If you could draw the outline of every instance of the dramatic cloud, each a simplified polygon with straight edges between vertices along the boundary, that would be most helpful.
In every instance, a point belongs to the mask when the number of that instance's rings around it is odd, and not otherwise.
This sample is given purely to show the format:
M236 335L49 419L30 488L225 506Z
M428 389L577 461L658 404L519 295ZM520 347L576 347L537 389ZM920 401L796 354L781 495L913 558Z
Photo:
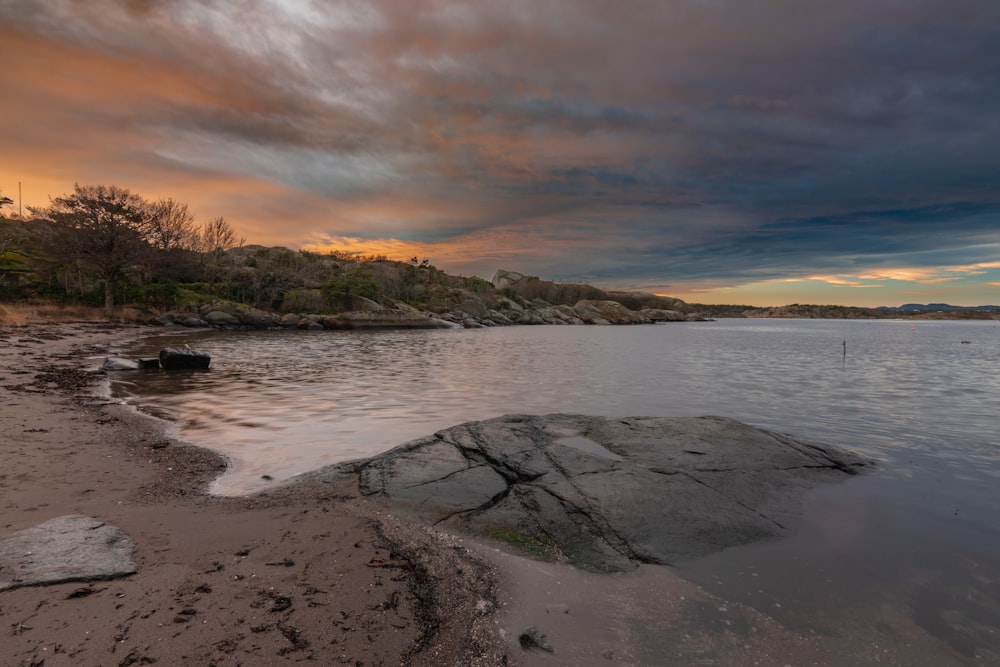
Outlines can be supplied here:
M142 1L4 0L0 2L0 148L0 185L8 195L23 181L26 203L40 204L80 183L114 182L151 197L170 196L189 203L203 219L222 214L253 242L426 256L445 269L488 276L499 267L552 277L726 300L716 289L806 283L838 285L841 302L894 302L894 290L928 284L924 276L948 276L953 301L978 301L997 283L1000 242L1000 47L1000 6L992 0L670 1L539 0L486 3L399 0L326 2L318 0Z

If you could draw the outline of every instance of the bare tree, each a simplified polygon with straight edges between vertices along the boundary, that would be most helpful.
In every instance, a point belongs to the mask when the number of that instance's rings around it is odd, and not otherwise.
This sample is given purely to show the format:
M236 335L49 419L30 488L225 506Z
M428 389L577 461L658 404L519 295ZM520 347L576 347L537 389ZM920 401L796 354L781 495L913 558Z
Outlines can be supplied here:
M227 221L221 216L212 220L202 227L200 245L202 252L212 255L217 258L228 250L244 245L245 239L239 236Z
M6 226L0 226L0 263L3 263L3 257L11 244L11 238L6 233ZM8 273L6 270L0 273L0 282L6 279ZM0 196L0 207L6 204L4 200L9 198ZM4 225L7 224L0 221L0 225Z
M215 290L215 285L222 273L222 264L227 250L244 245L244 239L240 237L224 218L220 216L203 225L201 229L199 248L201 252L202 268L209 283Z
M0 190L0 216L3 216L3 206L11 206L14 204L14 200L4 195L2 190Z
M148 259L150 250L150 204L141 197L117 186L81 186L75 183L73 194L53 199L49 208L34 211L53 223L53 233L47 245L52 253L69 261L76 261L85 266L105 285L105 310L109 316L114 308L116 288L128 275L132 268L142 264Z
M149 205L148 240L155 249L168 253L178 250L194 250L198 248L200 241L199 231L194 221L194 217L190 212L187 205L176 201L167 197Z
M154 252L149 267L160 279L181 279L196 275L198 270L197 252L200 246L200 232L187 205L168 198L150 204L148 212L149 217L147 238Z

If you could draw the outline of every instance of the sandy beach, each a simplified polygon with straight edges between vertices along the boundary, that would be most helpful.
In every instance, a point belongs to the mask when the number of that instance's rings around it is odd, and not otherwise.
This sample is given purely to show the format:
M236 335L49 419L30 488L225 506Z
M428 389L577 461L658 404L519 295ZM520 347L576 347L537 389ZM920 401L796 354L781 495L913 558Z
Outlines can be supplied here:
M328 483L307 480L251 497L227 498L206 495L204 486L226 466L217 454L172 440L162 423L100 397L100 363L109 350L126 340L156 332L147 327L92 324L42 324L0 328L0 489L0 538L58 516L83 514L123 529L136 543L137 574L116 580L22 588L0 592L0 665L277 665L304 662L326 665L654 665L659 664L772 665L973 665L890 609L884 616L893 636L844 618L844 632L836 637L809 636L790 630L760 611L732 603L676 576L669 568L646 566L622 575L593 575L559 564L532 561L395 517L377 503L359 496L354 478ZM523 648L519 637L533 627L543 646Z
M233 499L208 496L201 489L226 465L216 454L170 441L160 423L94 396L100 376L80 368L97 365L110 344L148 332L148 328L60 324L0 329L0 406L4 435L0 449L0 537L60 515L81 514L121 527L137 543L138 574L120 580L22 588L0 593L0 616L4 633L0 658L2 665L264 665L311 661L321 664L380 665L421 664L500 664L502 652L492 631L476 632L475 621L493 598L494 579L458 548L416 526L406 526L358 499L353 483L294 486L266 496Z

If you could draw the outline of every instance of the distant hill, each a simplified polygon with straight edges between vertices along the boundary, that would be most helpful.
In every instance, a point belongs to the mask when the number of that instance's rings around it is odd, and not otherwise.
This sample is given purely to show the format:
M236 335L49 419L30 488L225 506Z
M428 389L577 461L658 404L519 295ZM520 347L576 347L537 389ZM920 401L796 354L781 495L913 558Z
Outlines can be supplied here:
M833 305L797 304L774 307L757 307L741 305L708 305L691 303L686 305L691 311L705 318L806 318L829 319L883 319L964 320L968 319L987 320L1000 319L1000 307L994 306L968 307L944 306L940 304L909 304L899 307L883 307L873 308Z
M912 303L908 304L904 304L896 308L886 307L881 307L889 310L912 311L959 311L963 310L976 311L1000 311L1000 306L994 305L968 306L956 306L942 303L922 304L917 304Z

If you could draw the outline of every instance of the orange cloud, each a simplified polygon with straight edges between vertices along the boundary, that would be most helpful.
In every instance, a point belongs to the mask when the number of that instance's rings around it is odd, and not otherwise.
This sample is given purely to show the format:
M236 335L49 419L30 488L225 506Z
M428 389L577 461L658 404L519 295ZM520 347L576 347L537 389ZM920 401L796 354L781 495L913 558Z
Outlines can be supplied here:
M845 286L859 288L868 288L879 287L882 285L865 283L860 280L854 280L844 276L829 276L817 275L795 281L794 282L816 281L838 286Z
M1000 262L983 262L971 264L929 267L915 267L876 269L859 275L858 278L864 280L893 280L932 284L954 281L965 277L984 274L988 270L994 268L1000 268Z

